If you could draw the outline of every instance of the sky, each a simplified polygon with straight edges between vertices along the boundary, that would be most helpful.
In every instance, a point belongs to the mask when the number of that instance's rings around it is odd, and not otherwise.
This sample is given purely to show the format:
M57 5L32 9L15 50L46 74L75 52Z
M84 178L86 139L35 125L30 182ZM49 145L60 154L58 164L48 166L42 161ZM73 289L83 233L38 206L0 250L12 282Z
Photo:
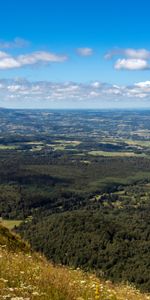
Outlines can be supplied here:
M122 0L71 0L7 0L1 1L0 18L0 107L13 108L25 108L80 109L91 108L95 109L124 108L150 108L150 20L149 16L150 6L150 0Z

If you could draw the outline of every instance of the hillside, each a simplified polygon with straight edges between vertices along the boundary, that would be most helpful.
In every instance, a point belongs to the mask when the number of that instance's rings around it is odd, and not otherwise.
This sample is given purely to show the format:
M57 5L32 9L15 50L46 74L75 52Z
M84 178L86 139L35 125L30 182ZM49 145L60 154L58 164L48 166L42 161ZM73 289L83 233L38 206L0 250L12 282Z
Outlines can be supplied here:
M143 292L150 292L150 278L149 251L150 247L149 228L149 213L145 210L126 209L114 210L104 210L100 208L98 209L86 209L54 214L42 217L38 216L30 222L25 222L17 229L24 239L29 241L35 251L40 251L49 259L57 264L61 264L76 268L81 268L85 271L96 272L97 276L102 276L116 283L129 282L133 284Z
M141 293L129 285L114 285L109 281L105 282L96 278L95 276L87 273L84 273L80 270L75 270L60 266L56 266L50 263L43 257L39 254L31 252L29 246L17 236L13 234L7 229L0 225L0 258L1 262L0 267L0 299L21 300L76 300L88 299L111 300L146 300L150 299L150 296Z
M75 268L81 268L87 272L96 272L96 275L116 283L130 282L143 292L150 293L150 172L150 111L90 111L12 110L0 111L1 122L0 127L1 132L0 143L0 217L3 221L4 226L14 227L21 236L30 243L34 251L41 252L50 260L56 264L60 264Z

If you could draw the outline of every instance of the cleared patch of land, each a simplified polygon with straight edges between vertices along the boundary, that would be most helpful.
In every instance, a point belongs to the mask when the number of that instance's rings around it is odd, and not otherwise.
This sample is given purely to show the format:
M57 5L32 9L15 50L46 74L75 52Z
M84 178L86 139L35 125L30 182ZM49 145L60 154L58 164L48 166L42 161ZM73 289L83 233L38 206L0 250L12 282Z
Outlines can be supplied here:
M39 145L37 146L32 148L31 150L32 152L37 151L41 151L43 148L42 144L41 146Z
M68 140L56 140L53 142L61 144L65 144L69 145L76 146L82 143L80 141Z
M123 141L129 145L138 146L145 147L149 147L150 145L150 141L146 141L132 140L127 140L129 139Z
M13 145L0 145L0 150L14 150L18 148L17 146Z
M97 151L92 151L88 152L89 155L98 156L113 157L118 157L116 156L123 157L129 157L140 156L144 156L144 154L136 154L132 152L113 152Z
M25 142L25 144L32 145L43 145L43 142L37 141L32 141L30 142Z
M56 150L60 151L69 150L73 151L72 150L74 151L74 147L76 147L82 142L78 141L73 141L69 140L71 141L63 140L55 140L52 144L48 144L46 145L52 147L56 152ZM71 146L70 147L70 148L67 147Z

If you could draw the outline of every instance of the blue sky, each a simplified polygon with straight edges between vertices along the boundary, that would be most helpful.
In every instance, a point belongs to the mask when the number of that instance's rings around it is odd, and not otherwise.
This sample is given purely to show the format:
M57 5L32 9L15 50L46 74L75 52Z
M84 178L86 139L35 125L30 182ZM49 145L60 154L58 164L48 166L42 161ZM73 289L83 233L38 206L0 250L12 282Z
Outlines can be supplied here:
M150 9L150 2L145 0L141 1L97 0L90 1L80 0L73 1L65 0L20 0L6 0L1 2L0 20L0 106L5 107L79 108L142 107L150 107L150 41L149 37L150 27L149 13Z

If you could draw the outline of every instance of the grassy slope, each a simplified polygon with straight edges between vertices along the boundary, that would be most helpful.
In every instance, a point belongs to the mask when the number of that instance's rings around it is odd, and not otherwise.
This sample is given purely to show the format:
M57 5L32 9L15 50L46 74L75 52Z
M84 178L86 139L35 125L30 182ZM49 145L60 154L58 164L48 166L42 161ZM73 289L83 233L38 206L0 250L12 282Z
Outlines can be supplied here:
M34 253L31 253L29 246L18 237L14 235L7 229L0 225L0 299L23 300L39 300L37 299L46 300L83 300L81 299L92 300L143 300L150 299L150 296L142 294L129 285L114 285L110 282L105 282L98 279L93 275L85 273L79 270L74 270L61 266L55 266L50 263L44 258L38 254Z
M19 220L8 220L4 219L6 220L2 219L0 221L3 226L11 230L14 229L15 225L17 228L21 223L23 221Z

